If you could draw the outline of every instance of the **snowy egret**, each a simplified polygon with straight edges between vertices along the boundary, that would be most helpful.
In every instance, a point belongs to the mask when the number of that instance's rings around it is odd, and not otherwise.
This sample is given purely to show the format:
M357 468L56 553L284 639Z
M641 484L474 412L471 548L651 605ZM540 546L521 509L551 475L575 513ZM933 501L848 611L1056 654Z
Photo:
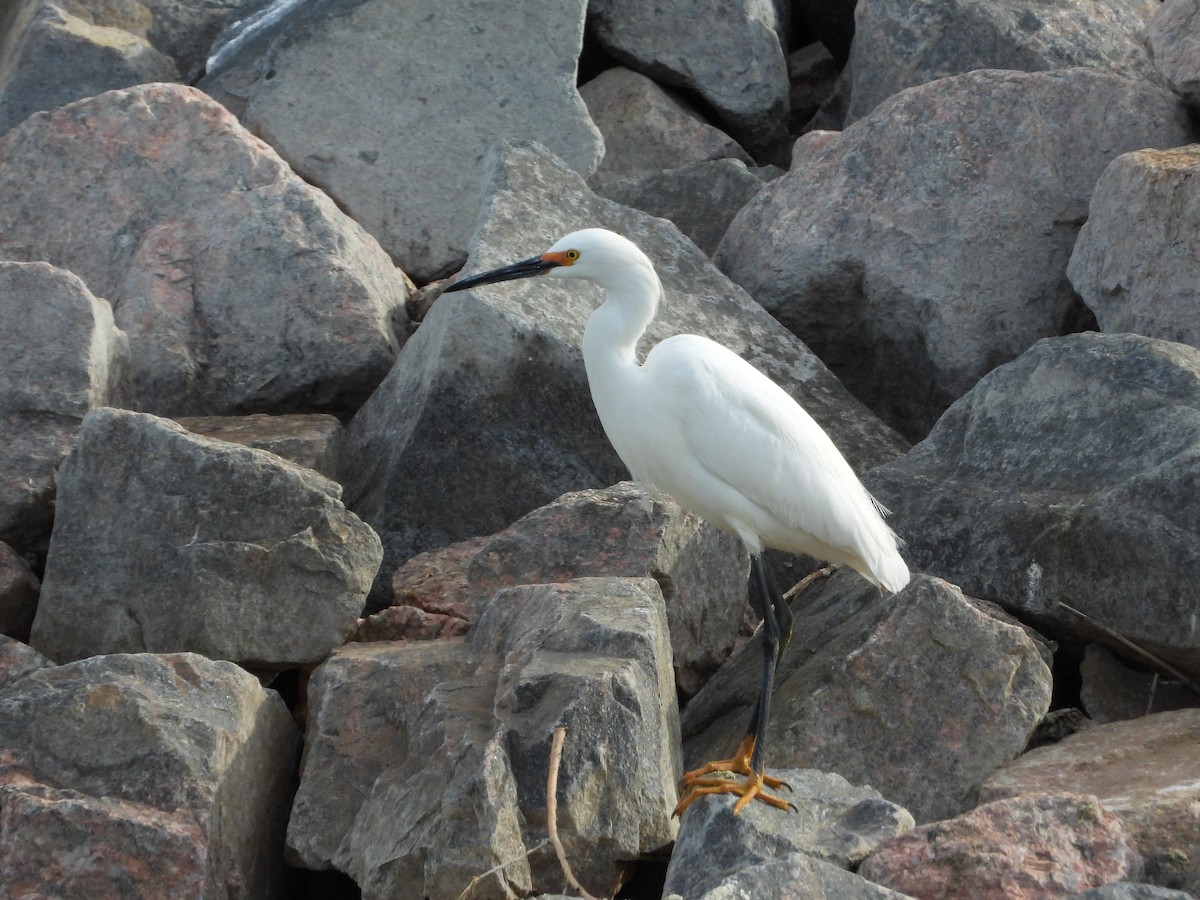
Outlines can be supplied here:
M657 343L639 366L634 348L654 317L663 290L650 259L628 239L604 229L589 228L567 235L541 255L458 281L447 292L533 276L584 279L606 288L606 300L589 318L583 337L584 363L594 403L610 442L635 479L653 485L711 523L743 540L751 556L753 582L761 600L763 663L760 691L750 723L733 759L715 761L685 775L677 815L698 795L736 793L735 814L755 797L784 810L790 804L766 791L784 784L764 774L765 736L775 671L791 635L791 611L761 561L764 549L774 548L851 566L882 589L897 592L909 582L909 571L898 551L898 539L882 518L888 512L876 503L822 428L779 386L728 348L698 335L680 334ZM713 775L726 772L744 777L739 781Z

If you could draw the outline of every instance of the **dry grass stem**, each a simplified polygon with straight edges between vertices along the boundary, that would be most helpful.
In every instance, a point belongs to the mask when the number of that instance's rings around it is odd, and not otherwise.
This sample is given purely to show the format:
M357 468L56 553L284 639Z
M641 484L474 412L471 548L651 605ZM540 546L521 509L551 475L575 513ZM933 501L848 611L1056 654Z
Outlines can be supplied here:
M576 879L570 867L562 844L557 831L557 783L563 743L565 736L565 727L560 726L553 732L547 786L547 827L550 840L554 848L564 875L569 886L580 894L586 900L598 900L594 896L587 892Z

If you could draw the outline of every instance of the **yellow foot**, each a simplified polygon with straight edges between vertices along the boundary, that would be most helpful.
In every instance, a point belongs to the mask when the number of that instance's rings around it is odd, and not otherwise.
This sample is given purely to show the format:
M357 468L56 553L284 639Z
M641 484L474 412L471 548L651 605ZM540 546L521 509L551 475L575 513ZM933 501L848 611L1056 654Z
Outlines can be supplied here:
M791 802L764 792L768 790L791 789L786 782L755 771L750 764L755 742L753 735L747 735L740 745L735 756L730 759L714 761L684 775L682 781L683 793L672 815L679 816L697 797L716 794L737 794L739 798L734 807L733 814L738 815L752 800L757 799L779 809L796 808ZM736 776L743 776L740 781Z

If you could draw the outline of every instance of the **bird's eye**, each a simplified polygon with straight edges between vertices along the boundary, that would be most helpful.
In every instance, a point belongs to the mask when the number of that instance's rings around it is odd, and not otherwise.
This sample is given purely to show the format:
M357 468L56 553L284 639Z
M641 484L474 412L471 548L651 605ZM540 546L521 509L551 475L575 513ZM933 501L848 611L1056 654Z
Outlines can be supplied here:
M567 259L573 262L578 259L580 255L579 250L571 249L564 252Z

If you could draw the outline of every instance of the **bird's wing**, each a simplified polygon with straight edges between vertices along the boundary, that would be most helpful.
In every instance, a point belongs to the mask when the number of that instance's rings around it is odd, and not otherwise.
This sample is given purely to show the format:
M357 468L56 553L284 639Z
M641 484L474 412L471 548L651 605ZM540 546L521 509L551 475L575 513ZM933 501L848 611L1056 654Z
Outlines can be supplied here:
M896 538L882 521L878 507L823 429L779 386L727 348L701 338L676 342L674 338L663 343L662 370L671 372L671 392L680 399L678 413L687 451L703 467L709 477L720 480L789 527L833 547L844 548L870 562L868 557L882 551L895 552Z

